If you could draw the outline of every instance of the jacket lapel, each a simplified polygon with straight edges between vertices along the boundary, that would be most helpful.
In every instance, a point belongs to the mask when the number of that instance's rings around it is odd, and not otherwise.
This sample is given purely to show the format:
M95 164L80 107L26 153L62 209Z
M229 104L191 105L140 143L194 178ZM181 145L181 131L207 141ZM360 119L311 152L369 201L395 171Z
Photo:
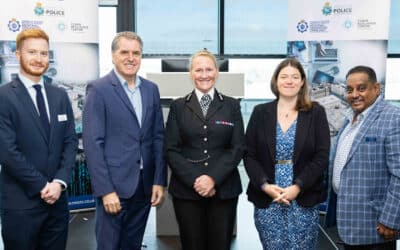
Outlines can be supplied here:
M266 138L267 144L270 154L271 160L272 158L275 162L276 155L275 157L276 147L276 136L277 116L277 101L273 101L273 105L267 105L267 109L264 111L266 111L263 115L264 122L265 126L264 133L264 137Z
M112 71L109 75L109 76L111 79L111 81L110 81L113 86L115 91L117 94L121 99L131 113L135 118L137 122L138 122L138 120L136 114L132 105L126 93L118 79L114 72ZM140 128L139 124L139 122L138 125Z
M294 157L293 159L295 164L297 162L300 156L301 150L302 149L307 137L309 128L310 127L311 117L311 112L309 112L299 111L297 121L294 150Z
M382 99L376 103L376 106L372 108L364 119L365 119L364 123L362 124L354 140L351 148L345 165L349 162L352 157L357 149L361 141L364 140L365 135L368 129L375 121L378 117L381 111L382 111L383 105Z
M142 128L147 114L148 107L147 109L147 106L148 102L152 99L150 95L151 94L149 90L144 83L144 79L141 78L141 85L139 86L140 90L142 105L142 115L141 120Z
M48 83L45 82L44 84L46 92L46 95L48 103L50 119L50 137L49 139L50 143L53 136L52 136L54 129L54 128L58 121L57 116L58 118L57 110L55 110L55 106L56 108L57 106L55 93L53 93L53 89L48 87Z
M45 132L40 120L39 115L32 100L32 99L29 94L28 91L19 79L18 77L13 83L13 87L16 94L18 98L29 114L34 119L32 119L34 123L37 127L46 143L48 143L48 140Z
M196 95L194 91L192 91L192 93L186 99L186 104L189 109L200 119L203 121L205 121L205 117L204 117L198 100L197 99Z
M223 99L217 91L215 88L215 90L214 97L208 109L206 116L206 120L209 120L221 107L222 109L223 103ZM199 106L200 108L200 103Z

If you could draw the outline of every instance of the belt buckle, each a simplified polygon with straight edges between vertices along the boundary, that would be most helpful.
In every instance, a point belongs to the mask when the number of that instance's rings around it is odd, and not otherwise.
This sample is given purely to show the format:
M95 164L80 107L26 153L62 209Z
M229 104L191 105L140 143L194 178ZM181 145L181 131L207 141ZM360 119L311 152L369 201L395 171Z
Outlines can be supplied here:
M277 159L276 164L292 164L292 160L278 160Z

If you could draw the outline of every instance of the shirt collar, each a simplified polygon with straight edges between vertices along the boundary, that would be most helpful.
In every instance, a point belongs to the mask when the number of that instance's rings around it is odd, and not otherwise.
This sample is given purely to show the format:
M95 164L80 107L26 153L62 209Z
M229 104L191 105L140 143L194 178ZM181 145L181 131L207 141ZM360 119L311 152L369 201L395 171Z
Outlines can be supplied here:
M383 97L380 95L375 101L375 102L362 112L363 113L358 114L357 119L359 121L363 121L367 116L370 112L377 104ZM350 121L352 121L354 117L354 112L351 108L346 114L345 117Z
M201 91L196 88L195 89L195 93L199 101L200 100L202 100L200 99L204 96L202 95L209 94L211 98L212 101L214 97L215 88L214 87L212 88L206 93L201 92Z
M41 77L39 82L38 83L34 82L20 73L18 73L18 76L21 81L26 88L29 89L34 87L32 86L37 84L41 85L42 89L44 89L44 84L43 77Z
M127 85L127 81L121 76L115 68L113 70L122 86ZM139 87L141 83L140 77L137 75L136 74L135 85L135 89Z

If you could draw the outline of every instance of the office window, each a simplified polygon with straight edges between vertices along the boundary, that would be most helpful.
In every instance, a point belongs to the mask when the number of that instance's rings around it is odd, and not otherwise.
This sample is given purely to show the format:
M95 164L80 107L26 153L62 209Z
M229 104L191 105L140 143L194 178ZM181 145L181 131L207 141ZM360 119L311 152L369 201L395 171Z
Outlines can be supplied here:
M150 1L146 0L137 0L136 5L136 31L141 36L144 41L144 54L160 55L177 54L191 54L201 49L205 48L214 53L218 53L218 1L214 0L204 0L200 1L180 0L175 1L155 0Z
M279 54L286 54L287 20L287 15L288 5L287 1L275 0L256 0L252 1L240 0L225 0L225 41L224 46L225 50L225 54L256 55Z
M390 54L400 54L400 15L397 13L400 13L400 1L396 1L392 0L391 3L390 21L389 22L390 27L389 31L388 52Z
M116 7L99 7L99 54L100 76L107 74L113 67L111 55L111 43L116 33Z

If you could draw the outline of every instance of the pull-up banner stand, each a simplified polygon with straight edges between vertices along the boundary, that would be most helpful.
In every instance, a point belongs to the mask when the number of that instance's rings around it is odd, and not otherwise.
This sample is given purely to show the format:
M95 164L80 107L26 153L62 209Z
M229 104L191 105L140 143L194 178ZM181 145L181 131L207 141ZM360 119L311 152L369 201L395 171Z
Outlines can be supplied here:
M349 107L344 97L346 88L345 75L351 68L357 65L367 65L376 71L378 80L381 84L384 94L387 51L387 44L389 28L390 0L377 1L373 0L358 1L346 0L331 1L313 0L300 1L296 0L288 0L288 37L287 50L288 56L296 57L302 64L306 71L309 85L311 90L310 97L325 107L328 117L331 135L335 137L344 119L344 115ZM320 206L323 211L325 206Z
M81 117L86 85L88 81L98 78L99 74L98 35L98 1L62 0L48 0L42 1L18 0L9 2L0 8L0 84L4 84L15 78L19 71L19 65L15 55L16 46L15 41L17 35L21 30L33 28L43 29L50 37L50 65L45 75L52 80L53 84L65 89L70 97L75 116L76 130L79 136L81 132ZM70 209L77 209L94 207L94 200L91 194L89 177L84 158L83 149L80 148L77 159L68 188Z

